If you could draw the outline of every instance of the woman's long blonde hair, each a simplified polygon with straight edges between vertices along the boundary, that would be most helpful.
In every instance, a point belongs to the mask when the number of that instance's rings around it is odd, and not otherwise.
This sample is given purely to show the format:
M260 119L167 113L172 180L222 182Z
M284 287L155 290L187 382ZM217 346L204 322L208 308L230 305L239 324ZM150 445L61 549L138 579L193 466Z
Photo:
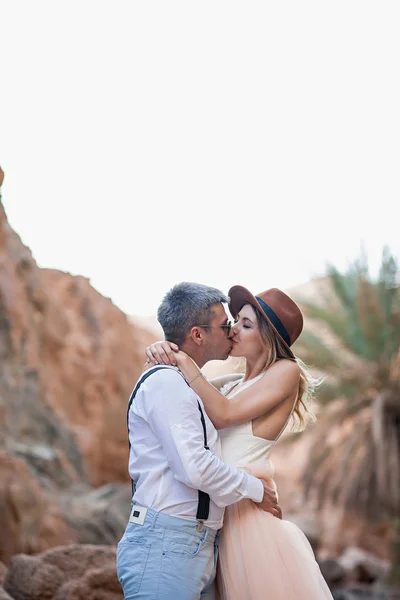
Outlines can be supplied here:
M253 307L256 313L257 320L261 337L270 351L264 369L266 370L279 359L288 359L294 361L298 364L300 371L300 376L299 385L296 403L293 412L294 427L296 431L301 431L305 429L307 423L315 421L315 416L309 408L311 402L315 394L315 390L319 382L313 377L304 363L298 358L293 358L286 347L267 320L257 308Z

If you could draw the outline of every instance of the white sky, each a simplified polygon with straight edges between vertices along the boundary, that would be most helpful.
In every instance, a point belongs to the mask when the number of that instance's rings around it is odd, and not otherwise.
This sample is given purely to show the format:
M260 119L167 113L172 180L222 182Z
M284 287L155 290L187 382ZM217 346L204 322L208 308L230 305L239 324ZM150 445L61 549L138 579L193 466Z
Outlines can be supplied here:
M275 285L287 289L323 272L326 260L344 268L364 244L375 266L385 243L400 255L399 217L400 195L400 2L396 1L221 1L48 0L0 0L0 163L6 173L2 196L11 224L31 249L38 264L88 276L94 286L129 314L153 315L165 291L180 280L198 281L227 290L233 284L247 285L255 293Z

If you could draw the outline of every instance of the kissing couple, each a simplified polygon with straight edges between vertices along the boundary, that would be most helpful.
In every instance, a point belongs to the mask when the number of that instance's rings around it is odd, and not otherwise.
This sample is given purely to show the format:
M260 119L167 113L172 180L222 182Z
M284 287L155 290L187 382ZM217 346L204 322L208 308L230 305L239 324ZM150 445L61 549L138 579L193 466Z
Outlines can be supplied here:
M174 286L164 297L158 310L158 317L166 340L147 347L145 368L131 395L128 408L129 473L134 485L130 518L117 550L117 572L126 600L328 600L332 596L319 568L308 540L297 526L282 519L270 458L272 448L291 421L304 428L312 387L312 378L290 349L303 329L303 317L299 307L288 295L274 287L255 296L244 287L236 285L226 295L217 289L200 284L184 282ZM245 358L245 375L232 374L208 381L200 370L209 360L224 360L229 356ZM228 319L226 305L234 319L232 324Z

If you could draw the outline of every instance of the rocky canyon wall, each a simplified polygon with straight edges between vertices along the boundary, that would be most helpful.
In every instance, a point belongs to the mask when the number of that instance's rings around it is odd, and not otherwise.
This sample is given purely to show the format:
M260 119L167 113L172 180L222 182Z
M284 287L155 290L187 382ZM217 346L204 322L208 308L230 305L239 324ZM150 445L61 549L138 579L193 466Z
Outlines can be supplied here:
M126 412L128 397L144 363L143 347L154 340L154 334L132 324L124 313L92 287L88 279L58 271L39 268L28 249L9 225L3 205L0 205L0 497L2 537L0 559L5 560L16 551L40 551L55 544L80 539L76 519L71 519L71 514L78 515L77 498L92 493L93 489L103 485L114 486L113 493L121 488L128 490ZM71 503L64 507L67 497Z

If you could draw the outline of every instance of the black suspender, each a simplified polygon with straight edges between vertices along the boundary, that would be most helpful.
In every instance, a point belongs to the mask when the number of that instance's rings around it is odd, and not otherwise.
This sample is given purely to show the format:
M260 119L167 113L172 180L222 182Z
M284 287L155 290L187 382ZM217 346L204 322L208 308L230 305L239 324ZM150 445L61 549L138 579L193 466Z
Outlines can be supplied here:
M203 521L208 520L210 504L210 498L208 494L198 489L198 506L196 515L196 519L202 523ZM128 405L127 414L128 442L130 451L131 447L129 433L129 414L132 403L142 383L152 374L161 369L170 368L166 366L159 366L145 373L144 373L136 385L130 397ZM203 412L199 401L197 401L203 430L204 440L204 448L209 450L207 439L206 425ZM132 496L134 492L134 483L132 479Z
M196 515L196 519L202 522L208 519L209 514L210 502L210 498L208 494L198 489L198 506ZM200 413L201 421L203 429L204 441L204 448L209 450L207 439L207 435L205 421L203 412L200 404L198 400L197 402Z

